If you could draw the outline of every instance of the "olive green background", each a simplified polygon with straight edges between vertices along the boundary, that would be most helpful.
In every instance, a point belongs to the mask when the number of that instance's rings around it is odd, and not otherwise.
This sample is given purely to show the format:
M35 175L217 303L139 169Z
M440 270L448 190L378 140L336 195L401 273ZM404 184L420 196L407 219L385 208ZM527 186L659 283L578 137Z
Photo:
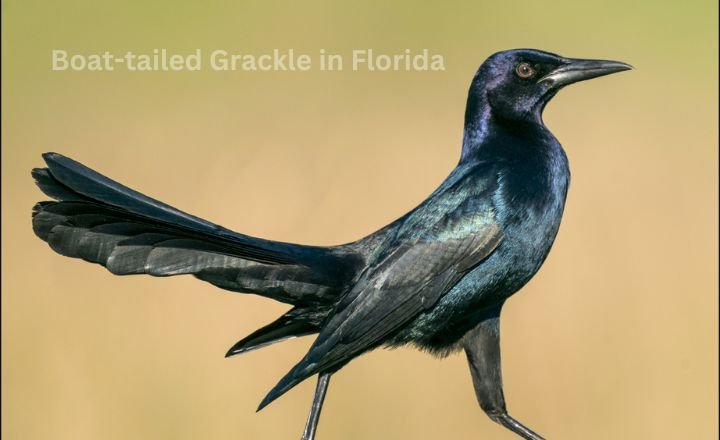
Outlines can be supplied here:
M545 121L566 148L573 173L565 217L552 253L538 275L505 306L502 327L505 392L511 414L551 439L717 439L717 219L717 2L707 0L644 2L482 2L430 4L376 1L358 3L249 1L175 2L10 0L2 3L2 436L11 439L298 439L309 407L314 381L309 380L257 415L254 410L265 393L304 353L312 338L294 340L236 358L222 358L235 341L281 314L287 306L259 297L225 292L191 278L114 277L98 266L57 256L30 229L30 207L43 197L33 184L29 169L42 165L41 152L59 151L145 193L230 228L260 237L312 244L335 244L360 238L401 215L430 194L458 160L467 87L478 65L495 50L530 46L574 57L618 59L635 65L636 70L572 86L558 95L545 111ZM410 349L378 350L354 361L333 378L317 439L511 439L515 437L485 417L476 403L463 355L438 360ZM316 54L321 48L347 55L357 47L391 54L426 48L445 56L446 72L211 72L51 72L50 51L142 53L158 48L191 53L195 48L257 54L277 48Z

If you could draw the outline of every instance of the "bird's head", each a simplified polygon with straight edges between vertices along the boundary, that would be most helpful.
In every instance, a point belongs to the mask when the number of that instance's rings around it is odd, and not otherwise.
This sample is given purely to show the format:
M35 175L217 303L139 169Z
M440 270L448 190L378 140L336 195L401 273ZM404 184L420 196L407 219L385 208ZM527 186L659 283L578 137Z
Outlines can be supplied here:
M546 103L564 86L577 82L631 69L630 65L615 61L565 58L555 54L531 49L518 49L499 52L491 56L480 66L471 84L468 100L468 110L488 110L496 117L511 120L539 119ZM483 109L475 108L479 103L488 108Z

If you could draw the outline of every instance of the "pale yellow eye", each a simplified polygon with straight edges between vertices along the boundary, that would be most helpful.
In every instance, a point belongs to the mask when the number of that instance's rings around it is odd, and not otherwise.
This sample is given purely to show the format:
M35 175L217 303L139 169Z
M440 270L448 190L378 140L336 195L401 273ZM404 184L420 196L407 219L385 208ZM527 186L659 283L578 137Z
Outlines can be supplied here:
M535 73L535 69L528 63L524 62L517 65L515 71L517 75L521 78L528 78L532 77Z

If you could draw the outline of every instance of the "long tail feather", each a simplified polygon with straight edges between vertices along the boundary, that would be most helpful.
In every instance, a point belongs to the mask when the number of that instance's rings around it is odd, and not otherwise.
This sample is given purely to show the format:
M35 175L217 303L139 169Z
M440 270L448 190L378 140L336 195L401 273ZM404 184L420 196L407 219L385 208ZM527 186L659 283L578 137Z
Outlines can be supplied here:
M33 230L59 254L101 264L117 275L140 274L163 276L189 274L228 290L260 294L289 304L332 304L358 265L360 256L345 248L308 246L265 240L237 233L181 211L124 186L70 159L55 153L46 153L44 157L49 168L34 169L32 174L41 190L57 202L38 202L33 211Z

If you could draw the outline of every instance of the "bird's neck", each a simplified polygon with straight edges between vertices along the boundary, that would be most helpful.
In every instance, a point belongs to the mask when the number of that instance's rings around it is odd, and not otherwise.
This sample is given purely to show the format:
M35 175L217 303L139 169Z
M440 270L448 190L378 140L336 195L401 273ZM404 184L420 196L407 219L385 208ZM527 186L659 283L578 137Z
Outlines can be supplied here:
M477 156L480 145L483 144L490 134L492 118L491 109L486 95L479 96L470 92L466 107L461 162Z
M527 144L523 139L530 143L534 143L546 137L554 138L544 125L540 113L529 115L521 119L508 119L494 113L485 95L470 94L466 108L462 150L460 162L466 162L505 154L503 153L513 154L512 146L520 147Z

